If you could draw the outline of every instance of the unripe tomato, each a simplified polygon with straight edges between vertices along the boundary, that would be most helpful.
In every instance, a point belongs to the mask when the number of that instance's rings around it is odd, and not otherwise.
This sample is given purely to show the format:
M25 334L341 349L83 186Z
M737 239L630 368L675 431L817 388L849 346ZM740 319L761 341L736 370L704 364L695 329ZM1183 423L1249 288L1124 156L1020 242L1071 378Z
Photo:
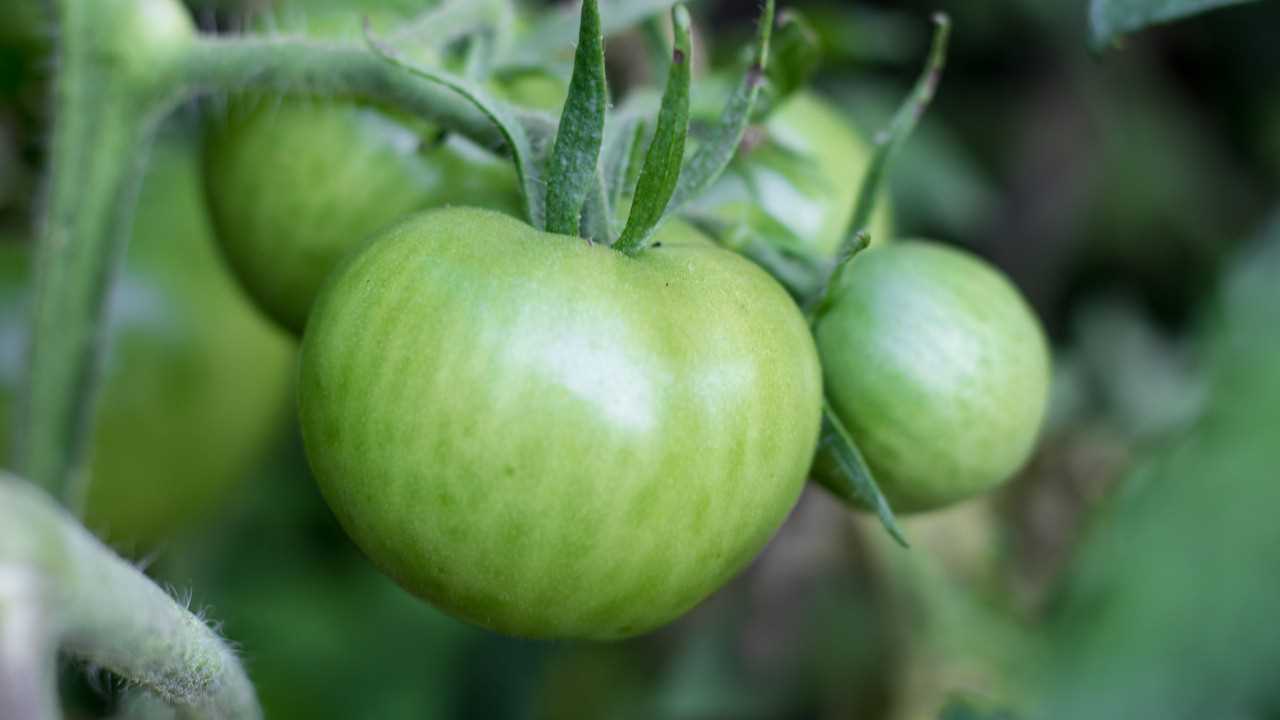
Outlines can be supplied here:
M856 441L895 511L912 512L939 508L990 489L1016 473L1031 453L1046 409L1051 363L1043 331L1029 306L1011 283L986 263L960 250L929 242L907 241L867 250L851 259L815 320L815 334L823 365L827 398ZM819 458L815 472L832 473L830 461Z
M294 368L292 342L262 319L240 291L217 254L204 206L195 147L165 142L155 148L142 191L126 264L109 297L106 351L92 441L86 522L110 541L143 548L214 514L229 491L247 475L285 418ZM22 353L28 313L21 299L28 285L26 247L11 243L0 266L0 402L3 420L10 420L22 370Z
M696 212L708 213L727 224L757 234L788 249L822 261L835 258L849 228L862 178L871 157L871 147L828 101L813 92L803 91L793 94L771 113L763 126L751 132L764 134L747 140L721 179L693 204ZM887 203L881 201L872 217L870 232L873 245L889 239L892 229Z
M406 588L465 620L513 635L615 639L649 630L683 613L725 582L759 551L796 502L814 451L820 417L821 383L815 348L803 318L780 285L743 258L715 247L684 224L669 223L654 246L635 259L577 238L547 234L496 212L459 207L422 213L394 227L342 265L318 298L301 350L300 417L307 455L325 498L350 535L375 564Z
M232 268L250 295L276 322L300 335L321 282L343 255L368 237L414 211L456 204L485 207L520 216L524 208L513 165L457 136L432 144L433 128L342 98L271 98L244 95L233 99L209 136L205 151L206 185L217 234ZM346 38L359 29L359 16L353 12L306 14L300 6L279 11L284 27L301 26L315 36ZM511 81L512 92L524 98L547 98L549 79L528 72ZM378 15L387 27L402 16L400 6L378 3L385 6Z

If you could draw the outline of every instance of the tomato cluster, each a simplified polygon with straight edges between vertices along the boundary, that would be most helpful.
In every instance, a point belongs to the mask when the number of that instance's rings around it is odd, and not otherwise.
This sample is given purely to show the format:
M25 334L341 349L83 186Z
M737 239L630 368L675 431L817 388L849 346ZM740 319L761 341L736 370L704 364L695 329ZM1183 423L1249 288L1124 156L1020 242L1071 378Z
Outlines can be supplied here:
M244 93L215 102L199 158L161 153L146 187L128 270L113 299L113 359L108 359L88 517L109 534L154 542L206 509L244 469L274 418L293 366L288 342L247 308L204 240L211 233L240 286L268 319L303 339L297 371L299 420L311 469L335 515L372 562L409 590L478 625L524 636L618 638L654 629L694 606L750 562L782 523L811 475L839 488L846 469L818 448L825 406L857 446L887 499L898 513L936 509L993 488L1017 471L1033 449L1046 401L1049 359L1043 333L1025 301L999 271L961 251L925 241L893 241L887 203L871 213L872 247L848 261L840 257L872 150L833 105L811 90L785 97L747 134L727 172L637 254L538 229L522 219L529 205L510 161L437 127L355 99L302 94L281 98ZM732 251L746 234L831 275L809 317L767 269ZM484 81L495 96L555 111L566 83L537 72L518 81ZM305 17L306 31L331 39L352 38L350 13L291 15L286 6L272 27L290 30L289 17ZM374 23L403 19L405 8L373 9ZM179 493L165 479L195 455Z

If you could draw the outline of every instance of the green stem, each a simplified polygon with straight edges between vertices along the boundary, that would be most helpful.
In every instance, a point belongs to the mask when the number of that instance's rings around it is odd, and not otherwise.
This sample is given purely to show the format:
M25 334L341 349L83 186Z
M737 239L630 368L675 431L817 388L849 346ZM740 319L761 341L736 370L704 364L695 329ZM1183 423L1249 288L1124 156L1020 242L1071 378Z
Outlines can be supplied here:
M92 44L74 42L83 33L92 32L73 2L64 7L64 51L54 92L55 104L46 213L38 238L32 344L29 353L30 378L25 399L19 465L32 480L75 503L82 493L82 463L90 428L90 410L106 288L123 252L152 119L164 103L159 96L114 79L109 68L97 68Z
M51 621L34 646L59 647L76 657L108 669L178 708L181 718L256 718L262 716L253 689L235 654L208 626L127 562L112 553L43 492L16 478L0 474L0 567L8 576L24 578L42 594L40 607ZM0 717L34 717L16 712L14 703L43 691L29 689L25 695L0 694ZM0 680L6 677L3 653L0 649ZM11 605L0 605L0 611L14 612Z
M505 143L497 127L476 107L447 86L424 79L387 62L365 47L292 39L202 37L186 51L180 73L193 91L220 92L255 90L284 94L308 94L345 97L388 106L433 122L489 148L502 148Z

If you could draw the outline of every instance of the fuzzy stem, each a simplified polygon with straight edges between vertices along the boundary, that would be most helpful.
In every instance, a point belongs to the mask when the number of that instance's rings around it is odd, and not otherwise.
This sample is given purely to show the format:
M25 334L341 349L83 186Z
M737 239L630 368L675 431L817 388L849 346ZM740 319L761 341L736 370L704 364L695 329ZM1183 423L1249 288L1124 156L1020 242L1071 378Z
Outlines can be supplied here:
M489 148L500 149L505 143L497 127L481 112L452 89L417 76L385 61L364 47L286 38L266 39L248 37L234 38L201 37L188 49L180 72L189 90L208 92L255 90L286 94L310 94L345 97L388 106L438 124Z
M45 589L40 609L57 624L47 626L42 640L72 655L108 669L176 707L183 718L256 718L261 716L253 689L235 654L209 627L127 562L115 555L40 490L16 478L0 474L0 568L13 577L35 579L34 587ZM0 692L0 717L42 717L13 712L10 698L39 697L41 685L21 687L19 693ZM19 679L6 673L4 646L0 646L0 681ZM0 617L10 605L0 604ZM0 603L8 597L0 593Z
M57 720L59 716L55 677L56 649L51 641L53 633L47 609L46 588L42 578L23 566L0 562L0 717L25 718L32 720Z

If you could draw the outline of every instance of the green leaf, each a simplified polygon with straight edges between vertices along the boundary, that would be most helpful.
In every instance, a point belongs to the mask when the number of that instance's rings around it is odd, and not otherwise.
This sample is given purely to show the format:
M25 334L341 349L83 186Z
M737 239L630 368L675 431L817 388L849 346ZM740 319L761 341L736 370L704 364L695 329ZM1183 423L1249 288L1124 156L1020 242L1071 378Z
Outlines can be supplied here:
M944 13L938 13L933 16L935 27L932 44L926 65L912 91L895 114L888 128L877 134L873 155L862 181L849 231L850 236L867 228L891 162L912 132L934 96L945 64L950 27L950 20Z
M597 179L597 166L603 139L606 109L608 104L601 19L597 0L586 0L582 7L579 37L574 69L548 168L549 182L547 201L547 231L565 235L578 235L582 208L592 184Z
M1092 0L1089 7L1089 20L1091 44L1095 50L1102 50L1116 43L1120 36L1142 29L1150 25L1168 22L1222 7L1246 3L1252 0Z
M754 58L738 87L729 98L718 122L682 171L679 183L666 212L675 212L712 185L728 165L736 153L749 123L757 101L767 65L775 8L774 0L767 0L759 25Z
M376 56L388 63L404 69L414 75L441 85L455 92L478 109L498 130L512 156L525 202L528 219L535 228L544 229L546 224L546 199L540 164L536 160L535 149L523 122L510 106L492 97L482 88L460 77L404 60L397 51L374 38L366 20L365 31L366 42Z
M880 490L860 450L828 402L824 399L823 427L819 446L820 450L830 450L845 481L845 486L828 488L840 498L854 499L875 511L884 527L896 541L904 547L910 547L897 522L889 503Z
M663 217L680 177L689 123L689 102L691 75L691 21L687 10L680 4L673 11L674 47L666 87L653 139L650 144L640 176L628 221L616 246L618 250L629 255L635 255L643 251Z

